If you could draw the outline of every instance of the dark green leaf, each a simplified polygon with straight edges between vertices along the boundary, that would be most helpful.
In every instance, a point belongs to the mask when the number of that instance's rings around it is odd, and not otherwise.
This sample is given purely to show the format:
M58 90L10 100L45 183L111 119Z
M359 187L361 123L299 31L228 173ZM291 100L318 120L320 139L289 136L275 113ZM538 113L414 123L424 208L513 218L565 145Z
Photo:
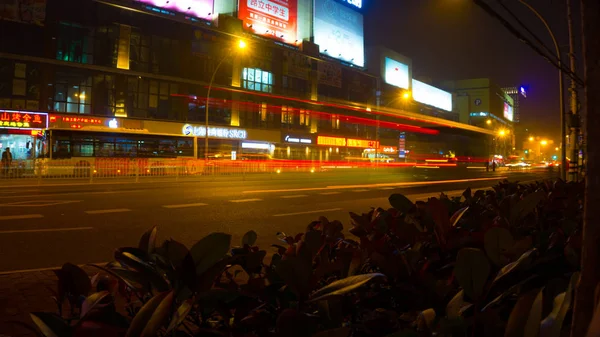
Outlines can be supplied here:
M522 200L518 201L515 206L511 208L510 216L510 220L511 225L515 225L516 221L524 217L534 211L537 206L546 198L546 193L541 190L535 192L525 196Z
M157 294L146 303L139 311L135 316L132 321L130 326L127 332L126 337L139 337L151 318L158 307L167 296L172 295L172 291Z
M183 302L178 309L174 312L169 325L167 329L167 334L178 327L185 319L192 308L193 300L190 299Z
M179 242L171 239L164 241L161 247L156 250L157 254L161 255L172 263L175 268L179 268L182 264L184 260L189 253L189 251L186 246Z
M414 205L407 197L401 194L392 194L389 198L390 205L397 210L403 213L405 213L409 211Z
M127 277L120 272L115 271L124 271L131 274L137 274L137 272L129 270L124 269L119 267L108 268L92 264L88 265L102 270L114 277L118 280L123 283L128 287L132 289L143 290L148 291L149 287L139 283L135 280L133 278ZM145 284L149 285L149 282L146 281Z
M144 233L140 239L139 245L138 247L149 254L153 253L155 249L157 232L157 227L155 226L152 228Z
M72 295L77 296L87 296L91 289L91 282L89 277L85 271L79 267L75 265L70 263L65 263L61 269L67 278L68 286L68 290Z
M470 187L468 187L462 194L462 195L465 199L466 200L470 200L472 196L472 192Z
M343 328L332 329L319 332L313 335L312 337L347 337L350 335L351 329L347 327L343 327Z
M469 207L467 207L469 206L465 207L456 211L450 219L450 223L452 227L456 227L458 223L464 214L468 211Z
M543 305L543 288L537 295L533 303L530 311L528 315L528 319L525 328L524 332L523 337L537 337L539 336L541 317L542 319Z
M515 305L508 319L504 336L507 337L520 337L525 336L524 333L528 324L530 314L532 311L532 307L536 299L541 293L541 289L535 289L520 296ZM535 325L539 328L539 319Z
M579 281L580 273L576 272L571 276L571 280L567 288L566 292L559 294L554 300L554 306L552 312L541 322L540 329L540 337L560 337L564 320L571 306L574 289Z
M162 292L169 290L171 287L160 271L156 270L147 260L142 260L139 254L142 250L127 248L121 248L116 250L115 254L115 258L123 264L141 273L145 279L147 279L157 291ZM150 258L147 255L146 258Z
M323 300L335 296L341 296L352 292L368 283L372 281L381 281L385 280L385 275L377 273L373 273L371 274L366 274L348 277L334 282L318 290L312 294L311 302Z
M57 315L52 313L40 312L34 312L29 314L30 316L36 326L37 326L44 336L49 337L61 337L70 336L71 332L71 329L67 322L64 321L61 317Z
M157 335L157 331L164 325L171 313L171 309L173 302L174 296L174 292L170 291L166 297L164 297L152 315L146 326L143 330L141 336L144 337L153 337Z
M481 250L473 248L463 248L458 253L454 269L454 273L459 284L464 290L466 295L471 299L476 300L482 295L484 287L490 273L490 265L488 260L484 253Z
M293 291L302 296L307 295L309 290L309 283L312 273L312 269L311 262L297 257L286 257L277 264L275 271L288 286L290 286Z
M107 291L101 291L103 292L99 292L92 294L86 298L82 305L80 317L82 319L101 302L108 296L111 294Z
M257 239L257 234L255 231L251 230L244 234L243 238L242 239L242 246L245 245L252 246L256 243Z
M509 261L503 254L508 251L513 247L515 243L512 235L507 229L499 227L493 227L486 232L484 238L484 247L488 257L496 266L501 267L505 266Z
M199 275L203 273L210 268L216 263L225 257L230 247L231 235L223 233L211 233L196 243L190 250L192 257L196 266L196 274Z
M515 272L521 271L531 267L534 261L534 259L538 252L537 249L534 248L522 254L517 261L508 264L501 269L496 276L493 283L497 283L498 282L505 277Z
M461 313L472 304L465 302L464 297L464 290L460 290L450 301L447 305L446 310L446 316L451 319L461 317Z
M304 240L306 247L312 256L310 257L314 257L322 246L323 242L322 231L318 230L312 230L305 233Z

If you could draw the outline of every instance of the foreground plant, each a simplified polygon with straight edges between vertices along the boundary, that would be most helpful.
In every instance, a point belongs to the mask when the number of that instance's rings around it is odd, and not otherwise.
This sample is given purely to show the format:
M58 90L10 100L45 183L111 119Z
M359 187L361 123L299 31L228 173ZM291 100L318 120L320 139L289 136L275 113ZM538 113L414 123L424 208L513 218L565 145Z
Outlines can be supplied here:
M528 185L504 182L487 191L466 191L460 199L443 196L414 204L401 194L391 195L389 209L378 208L361 215L351 213L353 227L349 230L359 241L345 238L342 223L322 218L308 225L305 232L294 236L278 233L281 244L275 246L269 263L265 263L267 252L256 247L257 233L247 232L238 246L231 248L231 236L223 233L210 234L189 248L174 240L156 244L157 229L153 228L143 235L137 247L118 248L115 252L115 261L103 266L94 266L100 273L90 277L75 265L67 264L57 273L59 280L56 295L58 313L31 313L33 321L45 336L416 336L560 336L571 307L574 286L578 279L581 215L581 185L545 182Z

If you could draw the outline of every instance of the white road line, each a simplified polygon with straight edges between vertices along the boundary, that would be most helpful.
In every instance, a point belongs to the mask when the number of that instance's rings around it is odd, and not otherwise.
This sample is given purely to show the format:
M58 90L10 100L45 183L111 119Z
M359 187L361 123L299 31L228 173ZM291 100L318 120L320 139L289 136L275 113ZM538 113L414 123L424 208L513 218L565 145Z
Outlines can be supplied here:
M354 190L351 192L359 193L363 192L367 192L370 190L364 189L357 189L359 190Z
M287 196L282 196L281 198L285 199L289 199L300 198L308 197L308 195L291 195Z
M31 198L35 197L37 198L56 197L72 195L101 195L114 194L135 193L143 190L127 190L125 191L110 191L88 192L69 192L61 193L41 194L19 195L4 196L0 196L0 199L4 199L27 198ZM49 186L51 185L46 185Z
M116 213L129 212L132 210L128 209L108 209L106 210L98 210L86 211L84 212L91 215L98 214L103 214Z
M262 199L252 198L254 199L246 199L234 200L230 200L231 203L242 203L253 202L262 201Z
M341 192L326 192L322 193L318 193L321 195L332 195L341 194Z
M393 187L382 187L384 188L379 188L379 190L392 190L396 188Z
M169 205L163 205L162 207L164 208L171 209L188 208L193 207L208 206L208 204L204 203L192 203L190 204Z
M327 209L310 211L292 213L280 214L272 215L275 217L285 217L290 216L303 215L319 213L332 212L344 210L341 208L335 208L331 209Z
M31 200L27 201L14 202L1 204L0 203L0 207L38 207L55 206L65 204L75 203L82 202L82 200L68 200L60 201L62 200L54 201Z
M0 231L0 234L11 234L30 233L37 233L54 232L75 231L82 231L95 229L92 227L77 227L75 228L64 228L48 229L44 229L22 230L12 230Z
M0 221L5 220L10 220L29 219L34 219L43 218L44 216L40 214L31 214L27 215L16 215L4 216L0 216Z

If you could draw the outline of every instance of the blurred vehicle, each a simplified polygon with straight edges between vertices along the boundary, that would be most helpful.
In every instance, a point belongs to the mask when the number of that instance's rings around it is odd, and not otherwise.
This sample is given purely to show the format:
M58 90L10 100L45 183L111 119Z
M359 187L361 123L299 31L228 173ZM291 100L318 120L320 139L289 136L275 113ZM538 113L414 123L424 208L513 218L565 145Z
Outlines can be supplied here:
M507 163L504 165L510 169L523 169L531 167L531 164L523 160L512 160Z

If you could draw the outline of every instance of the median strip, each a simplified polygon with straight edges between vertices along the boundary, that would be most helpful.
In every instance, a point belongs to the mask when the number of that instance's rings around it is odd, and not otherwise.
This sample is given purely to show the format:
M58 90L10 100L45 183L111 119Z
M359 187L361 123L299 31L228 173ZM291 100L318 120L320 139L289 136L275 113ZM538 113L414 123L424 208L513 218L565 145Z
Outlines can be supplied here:
M171 205L165 205L161 207L169 209L188 208L195 207L208 206L208 204L204 203L192 203L190 204Z
M231 203L242 203L253 202L262 201L262 199L258 199L254 198L256 199L246 199L234 200L230 200Z
M85 211L85 213L92 215L101 214L120 213L126 212L130 212L132 210L128 209L124 209L124 208L122 209L115 209L99 210Z
M43 218L44 216L40 214L31 214L27 215L16 215L4 216L0 216L0 221L7 220L13 220L28 219L32 219Z
M292 213L278 214L272 216L277 217L283 217L290 216L303 215L320 213L333 212L337 211L341 211L344 209L340 208L335 208L331 209L327 209L310 211Z

